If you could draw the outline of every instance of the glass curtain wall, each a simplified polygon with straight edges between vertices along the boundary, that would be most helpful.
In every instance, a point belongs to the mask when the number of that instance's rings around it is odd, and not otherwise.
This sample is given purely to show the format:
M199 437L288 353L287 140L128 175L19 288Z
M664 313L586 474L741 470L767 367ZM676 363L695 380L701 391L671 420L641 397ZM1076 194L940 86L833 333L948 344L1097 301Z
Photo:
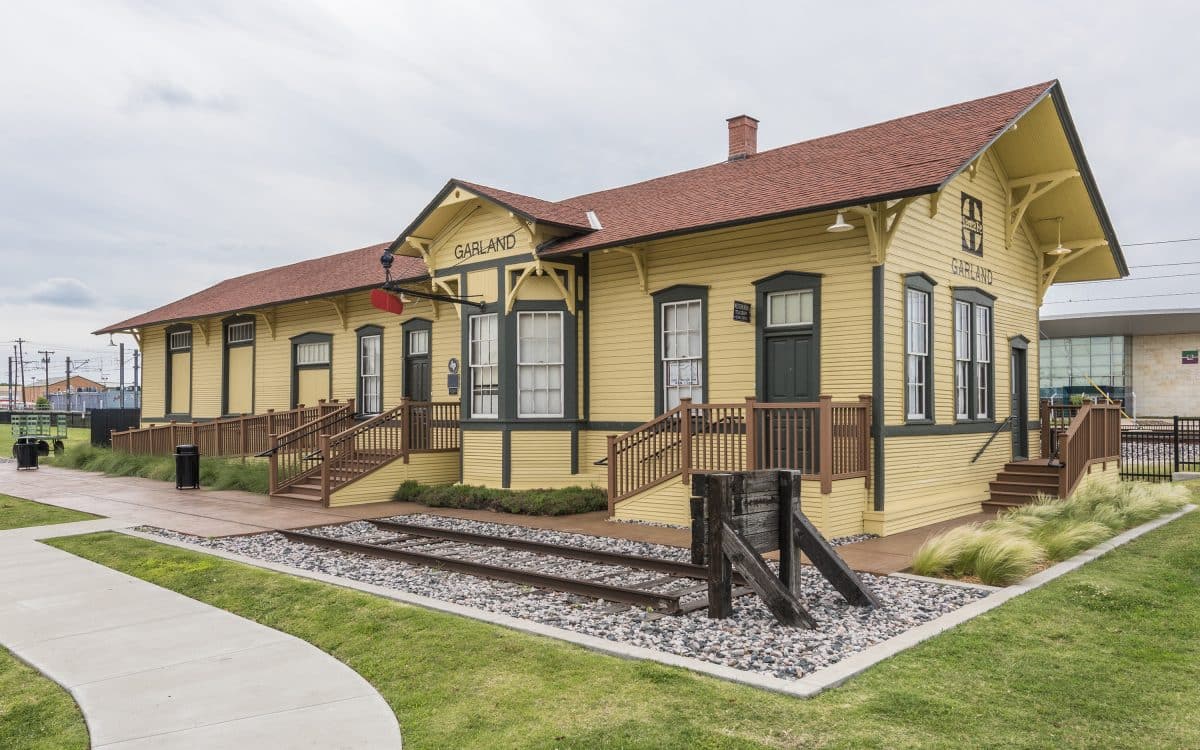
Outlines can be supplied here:
M1042 340L1040 348L1040 396L1061 403L1084 397L1099 397L1096 386L1111 398L1128 402L1128 391L1131 386L1131 346L1128 336L1106 336L1051 339Z

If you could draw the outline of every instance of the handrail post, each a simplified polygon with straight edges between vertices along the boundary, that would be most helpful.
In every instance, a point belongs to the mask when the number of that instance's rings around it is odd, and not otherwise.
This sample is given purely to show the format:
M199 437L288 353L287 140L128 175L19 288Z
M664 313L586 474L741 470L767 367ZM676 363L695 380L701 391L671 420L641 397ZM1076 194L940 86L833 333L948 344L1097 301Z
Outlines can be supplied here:
M248 447L245 415L244 414L239 417L239 451L242 457L245 457L249 452Z
M1052 410L1048 401L1042 398L1039 402L1039 424L1041 451L1042 458L1050 458L1050 435L1051 427L1050 423Z
M683 485L688 485L690 481L691 463L691 397L680 398L679 412L680 424L680 447L681 453L680 466Z
M401 423L400 438L400 452L405 464L409 462L409 453L411 444L410 435L410 431L416 428L412 420L411 400L408 396L402 397L399 414Z
M758 449L757 440L758 436L756 408L757 410L757 402L755 396L747 396L745 400L746 460L746 470L758 470Z
M321 491L323 503L328 506L330 500L330 485L331 481L330 462L330 436L324 433L319 436L319 448L321 455Z
M833 420L832 395L822 394L819 398L819 457L821 494L830 494L832 490L833 460Z
M872 473L871 460L871 441L873 396L861 393L858 398L861 412L860 446L861 466L865 472L864 479L864 487L870 490Z
M617 435L607 435L607 480L608 510L611 515L614 511L616 492L617 494L616 481L616 447L615 447Z
M269 445L271 449L268 460L269 474L269 494L273 494L278 491L278 456L279 440L277 434L269 434Z

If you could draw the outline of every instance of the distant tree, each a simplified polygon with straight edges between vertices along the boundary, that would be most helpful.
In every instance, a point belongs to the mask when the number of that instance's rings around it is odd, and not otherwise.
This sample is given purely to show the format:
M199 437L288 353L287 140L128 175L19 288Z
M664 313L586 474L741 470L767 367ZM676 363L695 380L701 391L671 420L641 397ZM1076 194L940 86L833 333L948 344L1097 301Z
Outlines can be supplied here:
M49 410L51 406L49 399L45 396L39 396L35 404L35 408L38 410Z

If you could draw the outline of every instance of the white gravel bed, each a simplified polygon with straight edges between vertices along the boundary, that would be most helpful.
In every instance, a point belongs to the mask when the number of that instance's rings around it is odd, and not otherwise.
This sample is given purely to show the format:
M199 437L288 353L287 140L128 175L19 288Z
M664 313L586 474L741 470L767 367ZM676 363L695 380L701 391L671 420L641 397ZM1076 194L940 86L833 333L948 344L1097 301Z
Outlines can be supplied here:
M634 645L794 680L984 596L987 592L901 578L862 575L884 604L878 611L849 606L812 567L804 567L802 602L820 626L814 630L780 626L754 595L735 599L733 618L711 621L703 610L682 616L668 616L567 594L286 541L279 533L209 539L146 527L147 532L208 547L401 590ZM687 559L688 550L623 540L424 515L420 522L488 534L500 534L626 553ZM559 575L580 576L590 571L615 573L603 582L661 579L662 575L497 548L487 548L487 562L542 569ZM360 521L308 530L327 536L386 539L370 523ZM404 516L405 522L417 522L417 516Z

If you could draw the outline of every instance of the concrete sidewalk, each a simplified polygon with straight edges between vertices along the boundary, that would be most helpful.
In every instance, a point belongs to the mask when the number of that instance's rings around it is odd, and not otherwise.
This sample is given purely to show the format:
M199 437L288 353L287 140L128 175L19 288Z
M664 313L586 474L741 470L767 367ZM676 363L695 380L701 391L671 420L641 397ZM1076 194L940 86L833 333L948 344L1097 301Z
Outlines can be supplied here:
M400 748L400 730L392 710L372 686L351 669L307 642L48 546L35 540L123 527L126 522L102 519L0 532L0 643L71 692L87 720L93 748L147 749L152 748Z

